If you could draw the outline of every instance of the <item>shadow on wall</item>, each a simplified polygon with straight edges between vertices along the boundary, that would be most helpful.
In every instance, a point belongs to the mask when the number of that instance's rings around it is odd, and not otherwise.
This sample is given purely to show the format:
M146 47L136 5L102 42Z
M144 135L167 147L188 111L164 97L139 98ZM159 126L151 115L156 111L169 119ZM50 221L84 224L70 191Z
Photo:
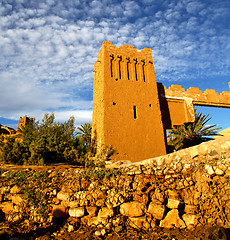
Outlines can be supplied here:
M162 120L164 132L164 136L166 148L166 152L168 153L172 153L174 148L171 146L167 145L167 132L166 134L167 129L170 129L172 125L168 103L166 99L165 91L164 86L160 83L157 82L158 93L160 102L160 108L162 116Z

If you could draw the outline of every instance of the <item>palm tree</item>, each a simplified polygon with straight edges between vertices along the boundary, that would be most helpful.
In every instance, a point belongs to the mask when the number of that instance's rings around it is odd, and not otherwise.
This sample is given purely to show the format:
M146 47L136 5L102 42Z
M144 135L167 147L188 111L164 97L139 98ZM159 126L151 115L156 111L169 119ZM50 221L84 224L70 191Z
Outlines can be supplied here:
M90 123L86 123L77 128L80 131L77 131L77 135L84 139L84 141L86 145L90 145L91 141L91 133L92 127Z
M168 145L169 145L173 146L175 150L177 150L193 146L209 140L214 139L210 136L214 136L218 134L217 130L221 129L220 127L216 127L216 123L215 125L206 125L207 123L211 118L209 118L209 113L208 115L204 115L200 112L196 113L196 110L195 113L195 121L190 123L184 123L186 124L180 126L176 126L169 130L168 141Z

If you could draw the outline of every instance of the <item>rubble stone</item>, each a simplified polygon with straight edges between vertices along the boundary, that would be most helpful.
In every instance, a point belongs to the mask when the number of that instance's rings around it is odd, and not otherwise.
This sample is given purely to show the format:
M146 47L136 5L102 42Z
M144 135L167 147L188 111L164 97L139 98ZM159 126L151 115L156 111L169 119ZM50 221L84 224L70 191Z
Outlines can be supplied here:
M198 223L197 216L193 214L184 214L182 217L188 229L194 228L197 224Z
M163 217L165 210L165 206L160 204L156 204L155 202L151 202L148 208L148 212L156 219L161 220Z
M64 200L69 201L70 197L69 193L63 192L61 191L57 193L57 199L62 200Z
M167 228L174 228L172 227L181 228L186 228L186 226L183 220L181 219L180 219L178 210L177 209L173 209L169 211L166 216L161 222L160 220L160 227Z
M73 208L69 209L69 215L72 217L83 217L85 214L85 208L83 207L79 207L77 208Z
M130 222L130 226L134 228L143 229L149 229L151 226L149 222L147 221L146 216L143 216L139 217L131 217L129 218Z
M180 201L176 199L168 199L167 207L171 209L177 209L179 207Z
M138 217L143 215L145 210L145 204L135 201L131 201L133 202L123 203L120 207L120 213L123 215L131 217Z
M98 217L103 218L109 218L113 216L114 214L114 213L113 209L106 207L102 207L104 208L101 208L98 214Z

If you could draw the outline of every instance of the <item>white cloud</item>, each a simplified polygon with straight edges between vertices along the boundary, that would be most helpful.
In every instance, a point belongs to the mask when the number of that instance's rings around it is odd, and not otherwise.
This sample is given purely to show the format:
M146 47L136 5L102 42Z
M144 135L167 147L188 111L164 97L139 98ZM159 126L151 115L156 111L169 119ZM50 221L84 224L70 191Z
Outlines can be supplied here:
M229 26L224 22L227 18L230 7L224 0L217 4L212 3L208 4L200 0L182 0L173 2L163 1L158 2L148 1L135 1L125 0L121 2L100 0L88 1L57 1L51 0L31 1L22 0L9 3L0 3L0 85L0 115L9 117L28 114L34 114L40 117L45 111L58 109L59 114L66 117L65 112L83 110L91 111L92 105L93 67L99 51L104 40L112 41L114 45L130 44L139 49L146 47L152 48L157 80L165 83L192 79L193 82L202 74L207 77L215 75L224 76L229 76ZM2 103L7 102L7 107Z

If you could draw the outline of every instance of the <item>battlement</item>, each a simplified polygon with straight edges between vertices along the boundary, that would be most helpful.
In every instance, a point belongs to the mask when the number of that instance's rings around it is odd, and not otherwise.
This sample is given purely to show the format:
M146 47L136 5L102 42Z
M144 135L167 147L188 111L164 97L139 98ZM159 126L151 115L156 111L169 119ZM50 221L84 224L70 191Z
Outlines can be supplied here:
M107 67L105 75L107 73L106 78L111 78L117 81L120 80L126 80L135 81L141 83L145 82L147 83L151 82L149 74L154 71L153 67L152 52L150 48L145 48L139 51L130 45L123 45L118 48L110 42L106 41L102 44L102 48L99 53L97 62L95 64L95 73L100 69L100 64L106 64Z
M198 88L194 87L190 87L190 88L186 90L179 85L173 85L168 88L164 87L164 93L166 98L191 98L193 103L193 105L208 106L214 106L218 107L229 108L230 106L230 92L228 91L223 91L222 93L218 94L215 90L211 89L207 89L203 92Z

